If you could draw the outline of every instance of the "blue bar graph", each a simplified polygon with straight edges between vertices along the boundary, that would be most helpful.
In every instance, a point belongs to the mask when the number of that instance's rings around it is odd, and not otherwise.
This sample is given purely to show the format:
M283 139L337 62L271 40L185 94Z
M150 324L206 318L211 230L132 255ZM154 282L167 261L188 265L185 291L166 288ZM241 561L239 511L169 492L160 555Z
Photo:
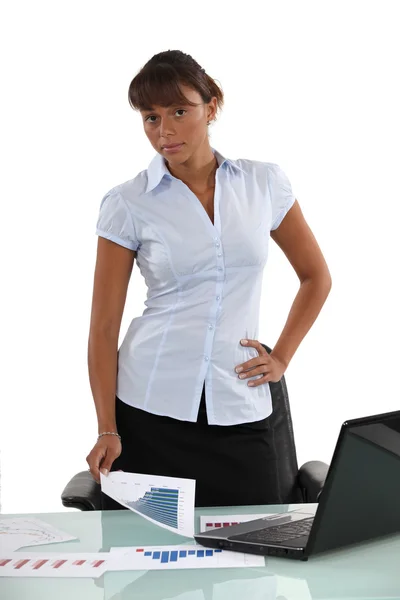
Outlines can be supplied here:
M180 559L184 559L188 556L192 556L198 559L203 559L207 557L212 557L216 553L220 553L223 551L219 549L212 550L212 549L203 550L205 549L193 550L188 550L154 551L146 551L142 548L135 551L141 554L146 557L151 557L152 560L158 560L164 564L171 562L179 562Z
M127 502L127 505L139 511L152 519L177 529L178 527L178 507L179 489L151 487L150 491L146 492L143 497L134 502Z

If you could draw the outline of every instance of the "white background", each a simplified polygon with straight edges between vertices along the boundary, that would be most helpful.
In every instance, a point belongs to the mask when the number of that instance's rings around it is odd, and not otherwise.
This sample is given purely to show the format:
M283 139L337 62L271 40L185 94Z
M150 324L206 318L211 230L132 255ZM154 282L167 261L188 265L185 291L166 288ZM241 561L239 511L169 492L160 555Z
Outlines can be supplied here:
M127 100L129 82L150 57L163 50L178 49L190 54L221 84L225 94L225 108L211 129L211 145L230 158L247 158L278 163L283 168L330 269L334 286L319 316L295 354L285 375L292 409L299 465L311 459L330 461L341 423L349 418L399 409L399 137L400 133L398 71L399 42L396 2L360 1L245 2L242 7L230 1L206 2L65 1L9 2L3 11L0 40L3 59L1 106L2 153L1 250L2 263L1 360L1 429L2 513L62 512L60 493L74 473L87 468L85 459L96 439L97 426L87 367L87 346L97 239L95 229L100 202L106 191L146 169L155 152L144 134L140 116L131 109ZM261 303L260 340L273 348L282 330L300 283L282 251L271 241ZM131 319L143 313L146 289L135 263L121 328L120 344Z

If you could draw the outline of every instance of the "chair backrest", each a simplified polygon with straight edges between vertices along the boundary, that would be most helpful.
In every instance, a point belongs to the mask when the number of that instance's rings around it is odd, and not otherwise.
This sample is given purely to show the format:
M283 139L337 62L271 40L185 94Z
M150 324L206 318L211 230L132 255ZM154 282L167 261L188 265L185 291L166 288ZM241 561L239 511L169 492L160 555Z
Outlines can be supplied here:
M302 503L304 500L298 482L298 466L294 435L287 388L284 374L279 382L269 382L272 400L273 412L269 418L274 437L275 448L278 461L278 470L280 479L281 503ZM263 343L262 345L270 355L273 350Z

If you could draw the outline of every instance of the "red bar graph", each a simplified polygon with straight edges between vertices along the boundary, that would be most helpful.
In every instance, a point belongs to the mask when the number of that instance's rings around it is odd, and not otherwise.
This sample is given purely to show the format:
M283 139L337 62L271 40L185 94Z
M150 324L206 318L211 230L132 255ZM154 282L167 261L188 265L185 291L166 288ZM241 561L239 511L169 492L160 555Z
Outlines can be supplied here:
M103 560L97 560L92 563L92 565L96 568L102 565L105 561Z
M0 567L3 566L7 565L12 559L0 559Z
M61 566L67 562L67 560L58 560L54 563L53 563L52 567L56 569L61 567Z
M33 565L33 569L37 570L41 568L44 564L48 562L48 559L43 559L38 561Z
M17 561L17 562L14 567L15 569L19 569L21 568L28 563L29 563L29 559L24 559Z
M207 528L217 528L230 526L239 524L239 522L229 522L219 523L221 522L215 523L210 522L206 523L206 525Z
M45 577L98 577L104 572L107 565L107 560L108 554L100 553L88 553L65 555L55 555L31 554L28 556L24 552L19 559L10 553L10 559L0 555L0 582L2 576L10 576L17 577L21 576L28 577L32 576ZM0 600L4 599L0 591Z

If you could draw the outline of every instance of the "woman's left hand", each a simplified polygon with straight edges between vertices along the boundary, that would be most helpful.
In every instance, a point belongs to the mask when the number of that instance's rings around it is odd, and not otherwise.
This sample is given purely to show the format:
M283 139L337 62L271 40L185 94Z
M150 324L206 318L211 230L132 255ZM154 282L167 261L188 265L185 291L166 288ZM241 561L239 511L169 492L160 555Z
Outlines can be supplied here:
M269 382L278 382L286 370L286 366L283 362L273 355L273 351L269 354L264 347L259 341L248 339L246 344L242 344L244 340L239 340L243 346L255 348L258 352L259 356L251 359L235 367L237 373L239 368L242 368L239 377L240 379L244 379L262 374L264 376L248 382L248 386L253 387Z

